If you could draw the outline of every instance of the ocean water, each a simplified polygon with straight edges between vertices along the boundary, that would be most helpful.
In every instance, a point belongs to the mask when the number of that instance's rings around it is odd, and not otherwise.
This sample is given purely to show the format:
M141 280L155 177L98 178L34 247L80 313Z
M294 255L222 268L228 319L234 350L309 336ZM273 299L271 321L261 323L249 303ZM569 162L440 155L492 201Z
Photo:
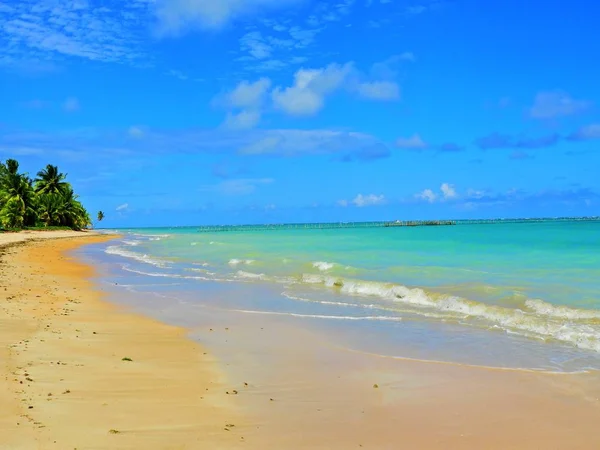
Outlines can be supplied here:
M201 304L238 314L261 315L293 321L296 325L319 328L350 349L391 357L427 359L497 367L565 371L600 369L600 221L560 221L521 223L473 224L433 227L291 229L215 232L199 232L197 228L178 228L118 230L123 238L83 250L84 256L109 267L107 280L119 280L119 290L139 298L152 298L152 304L179 308L191 324L198 310L190 307Z

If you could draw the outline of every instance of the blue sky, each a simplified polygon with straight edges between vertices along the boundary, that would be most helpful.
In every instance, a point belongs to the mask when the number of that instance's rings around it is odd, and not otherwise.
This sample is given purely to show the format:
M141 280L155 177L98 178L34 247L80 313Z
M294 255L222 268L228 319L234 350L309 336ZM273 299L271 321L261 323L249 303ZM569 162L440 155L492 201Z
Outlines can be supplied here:
M501 2L405 0L104 0L0 0L0 159L17 158L31 175L47 163L59 164L90 211L104 210L109 227L235 223L586 215L600 215L600 111L600 52L597 22L600 6L588 1L553 2L506 0Z

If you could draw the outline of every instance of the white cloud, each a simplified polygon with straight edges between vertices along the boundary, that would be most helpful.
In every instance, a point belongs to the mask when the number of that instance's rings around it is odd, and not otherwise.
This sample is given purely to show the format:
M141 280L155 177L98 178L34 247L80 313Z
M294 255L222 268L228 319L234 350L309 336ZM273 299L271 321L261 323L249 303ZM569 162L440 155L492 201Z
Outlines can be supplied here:
M442 183L440 187L440 194L436 193L431 189L426 189L418 193L414 196L418 199L433 203L439 200L441 201L450 200L457 198L458 194L454 186L448 183Z
M400 96L400 89L397 83L390 81L376 81L374 82L369 82L359 83L357 89L359 95L365 98L384 101L391 100L397 100Z
M437 199L437 195L430 189L426 189L421 192L415 195L419 199L421 199L427 201L430 203L432 203Z
M563 91L555 90L557 91L541 92L536 95L533 106L529 109L530 117L537 119L549 119L567 116L577 114L582 112L589 108L591 104L587 101L574 99L567 93Z
M454 186L447 183L443 183L440 188L441 191L444 199L450 199L458 197L455 189Z
M423 149L427 147L427 145L417 133L412 136L407 138L398 138L396 142L396 146L400 148L411 149Z
M254 82L242 81L231 91L222 96L218 97L214 100L214 104L221 104L232 109L241 109L241 111L233 112L229 112L223 124L225 128L240 130L254 128L260 121L262 108L267 93L271 85L270 79L266 78L262 78Z
M129 207L128 203L124 203L116 207L116 211L121 212L125 211L130 208Z
M365 207L370 206L381 205L386 202L384 195L378 195L372 194L366 195L358 194L352 201L353 204L358 207Z
M269 10L282 9L299 2L300 0L174 0L156 0L156 12L162 33L171 34L178 33L193 28L216 29L222 28L231 22L248 16L262 14Z
M79 110L80 109L80 105L78 99L74 97L69 97L71 98L67 98L63 104L63 109L67 112L74 112Z
M257 108L261 106L271 85L271 79L264 77L252 83L247 81L241 82L230 92L225 95L224 101L227 106L238 108Z
M348 63L344 65L333 64L321 69L301 69L295 73L293 85L286 88L276 87L272 93L272 99L275 107L289 114L298 116L315 114L323 107L324 103L325 97L342 87L347 78L353 69L352 63Z
M238 113L228 113L223 126L228 129L235 130L242 130L254 128L260 122L261 116L260 111L256 110L243 110Z
M349 203L347 200L342 199L342 200L337 201L337 205L343 207L347 207Z

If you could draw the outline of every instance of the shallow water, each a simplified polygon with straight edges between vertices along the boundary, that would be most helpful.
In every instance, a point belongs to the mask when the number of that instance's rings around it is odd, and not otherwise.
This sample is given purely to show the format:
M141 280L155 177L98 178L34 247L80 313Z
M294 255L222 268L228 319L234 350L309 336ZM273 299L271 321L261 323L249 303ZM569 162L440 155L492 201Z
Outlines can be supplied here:
M268 315L329 333L338 344L369 353L479 365L569 371L600 368L600 222L550 222L497 224L466 224L444 227L333 229L198 233L195 228L121 230L123 239L81 250L84 257L104 264L108 271L106 281L118 280L120 288L143 303L144 298L155 307L168 304L172 318L178 317L192 327L200 306L249 315Z

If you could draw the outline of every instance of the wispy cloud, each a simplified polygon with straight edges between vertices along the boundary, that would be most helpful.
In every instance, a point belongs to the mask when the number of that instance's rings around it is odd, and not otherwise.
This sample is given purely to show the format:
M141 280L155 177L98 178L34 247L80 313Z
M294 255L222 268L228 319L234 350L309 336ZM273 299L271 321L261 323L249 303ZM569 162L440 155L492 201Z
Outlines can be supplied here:
M389 81L377 81L373 82L358 83L357 90L360 96L368 99L385 101L390 100L396 100L400 98L400 89L397 83Z
M401 137L396 140L396 145L398 148L414 150L422 150L428 147L428 146L422 139L419 134L415 134L411 136L406 138L405 137Z
M337 156L341 161L356 160L370 160L388 157L390 152L381 151L381 147L386 147L379 140L370 135L361 133L329 130L269 130L257 134L257 139L239 150L239 154L252 155L299 156L304 155L330 155Z
M254 193L260 185L269 185L275 181L271 178L245 178L241 179L227 179L214 185L204 186L200 187L200 191L214 191L226 195L248 195Z
M410 16L418 16L430 12L435 12L440 10L446 6L450 2L439 0L424 0L419 3L416 3L405 8L405 13ZM387 3L389 1L385 0L383 1Z
M449 142L442 144L437 147L437 150L441 152L450 153L460 152L465 150L465 147L452 142Z
M440 153L455 153L464 151L466 148L458 144L451 142L447 142L440 145L436 145L430 144L424 141L419 134L415 134L409 137L401 137L396 140L396 147L407 150L418 151L430 151Z
M116 207L115 210L119 212L123 212L129 209L129 205L127 202Z
M155 12L159 23L160 32L167 34L179 34L196 28L213 30L222 28L237 20L242 20L246 18L263 14L268 11L287 8L301 1L299 0L216 0L156 0Z
M181 71L172 69L168 71L167 74L176 78L182 81L187 81L189 78L189 76Z
M600 201L600 194L593 190L588 188L576 188L572 189L566 189L542 190L535 192L528 192L516 189L510 189L504 192L494 192L487 190L477 190L471 189L467 192L467 196L459 206L468 209L477 209L483 207L491 207L521 204L529 207L534 206L551 206L554 208L558 205L565 205L570 206L581 205L590 206L596 204Z
M387 203L387 200L383 194L367 194L369 195L358 194L354 199L350 200L343 199L336 202L337 206L346 207L353 205L359 208L373 206L383 205Z
M600 123L598 124L593 124L582 127L572 133L568 137L568 139L574 141L583 141L600 139Z
M557 90L555 91L541 92L536 95L534 102L529 111L530 117L537 119L551 119L578 114L585 111L591 106L591 102L572 98L569 94L563 91Z
M11 3L11 7L0 10L0 60L4 66L18 66L31 61L40 61L51 65L52 61L72 57L83 58L96 61L138 64L146 57L138 23L148 17L147 3L141 0L125 3L114 9L89 3L85 0L57 0L53 2L25 1Z
M475 140L475 145L483 150L498 149L536 149L550 147L559 143L561 139L561 136L555 133L548 135L534 138L528 137L517 137L505 134L493 133L492 134L479 138Z
M213 154L226 156L241 155L248 157L258 156L295 157L306 155L316 155L329 156L338 161L359 160L364 161L388 157L390 153L386 146L378 139L372 135L356 132L320 129L310 130L287 129L265 130L185 129L169 131L136 126L127 129L119 130L106 130L90 128L52 133L13 131L0 133L0 146L8 153L21 149L63 159L80 160L109 161L126 157L147 158L157 155L167 155L176 152L182 154Z

